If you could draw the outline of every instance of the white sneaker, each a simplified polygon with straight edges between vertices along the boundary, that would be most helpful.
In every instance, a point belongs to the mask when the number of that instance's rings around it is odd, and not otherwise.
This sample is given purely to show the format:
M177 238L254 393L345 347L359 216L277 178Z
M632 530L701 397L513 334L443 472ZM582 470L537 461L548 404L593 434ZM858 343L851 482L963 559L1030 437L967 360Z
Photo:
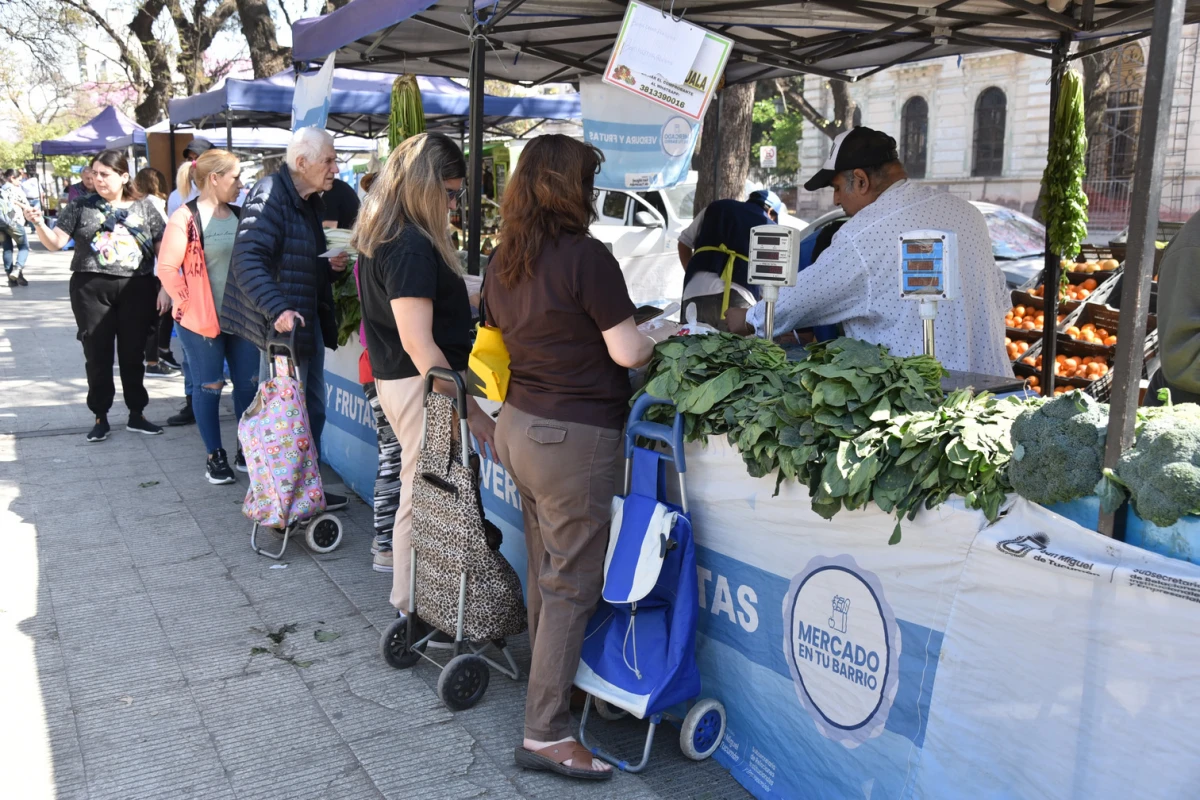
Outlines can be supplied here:
M372 567L374 571L385 573L392 573L394 569L393 562L393 550L389 547L380 551L375 554Z

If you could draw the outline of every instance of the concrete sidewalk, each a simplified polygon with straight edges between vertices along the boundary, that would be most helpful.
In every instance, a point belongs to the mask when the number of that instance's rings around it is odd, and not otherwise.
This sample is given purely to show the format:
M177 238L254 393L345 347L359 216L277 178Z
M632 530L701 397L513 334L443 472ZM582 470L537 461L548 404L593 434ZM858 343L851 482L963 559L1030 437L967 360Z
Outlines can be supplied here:
M120 393L109 418L115 432L104 444L84 442L92 420L85 404L84 366L67 295L69 254L48 254L37 247L26 269L30 287L0 290L0 627L0 795L16 799L269 798L745 798L748 794L715 762L692 763L680 755L675 728L663 726L647 773L595 785L515 769L511 752L521 739L525 685L494 673L484 701L470 711L450 713L435 696L438 671L426 663L402 672L386 667L379 654L379 635L395 614L386 601L391 577L370 571L371 509L356 499L340 515L347 535L340 549L316 558L298 544L290 545L281 568L252 552L240 507L247 483L213 487L203 479L203 447L194 425L151 437L125 432ZM146 379L152 398L146 417L160 424L182 404L182 379ZM640 752L642 724L597 722L598 739L632 756ZM230 452L237 438L226 392L224 436ZM528 667L527 639L512 642L522 671Z

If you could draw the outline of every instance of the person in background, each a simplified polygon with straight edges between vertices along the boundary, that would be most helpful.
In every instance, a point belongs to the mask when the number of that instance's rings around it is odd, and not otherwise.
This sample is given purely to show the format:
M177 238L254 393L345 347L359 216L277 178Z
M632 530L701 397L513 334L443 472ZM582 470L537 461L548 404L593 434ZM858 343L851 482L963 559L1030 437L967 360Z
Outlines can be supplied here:
M147 376L171 376L180 370L180 365L175 359L171 350L171 338L174 325L171 315L171 298L160 286L157 298L157 309L159 314L148 335L145 351L146 372ZM139 171L134 178L134 187L143 198L153 205L166 220L166 178L159 170L147 167Z
M28 206L35 210L41 210L41 187L38 178L33 174L25 172L20 185Z
M182 205L198 196L194 186L184 188L186 193L182 194L177 181L176 187L169 195L166 206L166 215L170 217ZM183 158L185 162L193 162L202 154L214 147L206 138L194 137L186 146L183 152Z
M996 266L985 217L966 200L908 180L892 136L860 126L837 137L825 166L804 185L809 192L832 186L835 200L851 218L834 236L831 244L804 273L804 280L796 286L782 288L776 305L775 332L763 331L765 304L759 303L749 309L731 307L726 318L730 332L771 336L803 327L840 323L848 336L889 347L892 354L902 357L922 353L923 337L918 303L900 299L897 280L898 237L913 230L944 230L956 233L960 278L960 297L940 304L936 322L937 358L947 369L999 376L1011 376L1011 364L1004 346L1004 314L1010 304L1003 274Z
M1157 390L1165 386L1170 389L1172 403L1200 403L1200 212L1190 218L1172 240L1163 257L1159 268L1158 317L1160 367L1146 393L1146 405L1158 405Z
M726 307L741 308L752 306L758 297L757 288L749 285L747 276L750 230L755 226L773 224L777 219L783 204L774 193L767 190L758 190L750 194L745 201L719 200L709 204L679 236L678 253L685 272L682 306L686 309L689 303L696 303L697 321L724 330L723 314ZM731 283L725 284L724 273L732 261Z
M511 380L496 431L497 452L520 492L528 557L527 598L531 659L522 746L514 753L518 766L589 779L610 779L612 769L575 741L569 699L588 620L601 594L612 497L621 492L622 433L632 392L627 370L649 362L655 342L637 330L632 303L619 264L604 245L588 234L594 218L593 183L603 158L599 150L563 135L545 135L530 141L505 189L501 212L504 224L500 243L490 262L482 294L490 323L500 329L510 355Z
M445 135L422 133L405 140L391 154L382 173L363 202L351 246L360 254L359 275L363 319L369 362L380 404L400 447L400 494L392 532L393 577L390 601L402 617L410 611L410 550L412 523L412 486L422 434L424 375L435 366L465 372L471 345L471 314L467 288L449 237L448 211L457 207L467 169L459 147ZM468 401L468 422L482 449L491 442L495 424L472 399Z
M222 330L217 309L223 304L240 209L231 205L241 191L238 157L222 149L211 149L180 171L180 186L197 186L199 196L176 211L168 222L159 253L157 273L174 306L174 313L192 376L192 406L207 453L205 475L210 484L232 484L236 479L222 444L218 405L224 385L224 366L227 361L233 386L233 411L238 420L254 398L258 383L259 349L251 342ZM235 462L242 472L248 471L239 446Z
M360 201L354 189L345 181L335 178L330 189L321 194L321 199L325 206L323 221L323 226L327 228L336 228L349 229L353 228L359 211Z
M67 194L67 201L72 202L93 193L92 174L90 167L85 166L80 173L80 181L71 185L68 189Z
M322 224L324 209L318 192L329 190L338 169L331 135L313 126L295 131L287 147L286 164L275 174L259 180L243 209L237 232L220 318L220 330L252 342L261 352L259 375L268 375L267 345L280 334L295 334L297 374L305 388L305 400L317 453L321 453L321 435L326 419L324 365L325 349L337 349L337 324L332 285L349 264L345 254L328 260L318 256L327 249ZM336 510L349 504L345 496L325 491L326 509Z
M7 232L4 225L0 225L0 245L3 249L3 264L9 287L28 286L28 281L22 273L29 254L29 242L24 211L28 206L24 195L20 188L18 175L14 169L4 171L3 180L0 184L0 214L7 218L0 221L9 223Z
M104 150L91 161L95 193L69 204L59 212L56 228L50 229L38 209L26 209L26 218L33 222L41 243L51 251L61 250L70 238L75 238L69 293L86 361L88 388L87 403L96 420L86 439L90 442L104 441L111 432L107 417L115 395L112 367L115 343L125 404L129 412L126 430L154 436L164 431L143 416L149 397L144 386L143 353L147 331L156 315L157 282L153 277L155 251L163 235L164 221L152 204L134 194L125 156L118 150Z

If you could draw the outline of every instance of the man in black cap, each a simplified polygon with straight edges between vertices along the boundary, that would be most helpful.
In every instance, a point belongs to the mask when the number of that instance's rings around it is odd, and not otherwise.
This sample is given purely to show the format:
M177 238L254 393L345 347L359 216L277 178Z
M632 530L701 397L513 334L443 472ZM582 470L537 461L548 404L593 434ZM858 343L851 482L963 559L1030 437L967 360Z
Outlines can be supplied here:
M995 263L985 217L966 200L909 180L898 156L895 139L884 133L860 126L837 136L824 166L804 186L810 192L832 186L835 200L851 218L834 236L831 244L801 275L796 287L782 289L776 307L774 334L812 326L841 324L847 336L888 346L895 356L909 356L923 352L923 326L918 303L899 298L899 241L901 234L918 230L950 231L956 234L959 274L959 297L940 303L936 324L937 358L949 369L1001 376L1012 376L1004 342L1004 314L1009 305L1003 274ZM746 309L730 308L726 317L730 331L764 336L765 303Z

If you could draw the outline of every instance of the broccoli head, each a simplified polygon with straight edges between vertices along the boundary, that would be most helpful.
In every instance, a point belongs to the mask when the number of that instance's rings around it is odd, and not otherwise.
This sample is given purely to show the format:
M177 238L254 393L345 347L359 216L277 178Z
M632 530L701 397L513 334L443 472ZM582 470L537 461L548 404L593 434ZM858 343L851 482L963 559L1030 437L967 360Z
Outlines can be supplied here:
M1150 418L1142 425L1133 448L1122 455L1115 471L1115 478L1129 493L1135 512L1142 518L1162 527L1172 526L1182 516L1200 513L1200 408L1193 404L1166 407Z
M1036 401L1014 420L1011 431L1013 454L1008 466L1009 481L1020 495L1036 503L1047 504L1067 501L1092 494L1101 477L1108 415L1107 407L1078 392L1070 392L1046 401Z

